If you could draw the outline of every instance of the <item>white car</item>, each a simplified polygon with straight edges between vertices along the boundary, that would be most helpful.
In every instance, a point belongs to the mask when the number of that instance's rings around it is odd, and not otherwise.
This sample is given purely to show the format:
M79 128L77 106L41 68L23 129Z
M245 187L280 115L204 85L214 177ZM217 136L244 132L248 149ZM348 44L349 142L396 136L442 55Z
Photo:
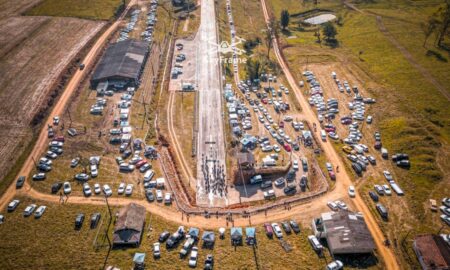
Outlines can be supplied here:
M35 212L35 214L34 212L35 218L40 218L44 213L47 207L43 205L41 206L39 206Z
M265 199L275 198L276 197L275 193L273 189L271 189L269 190L264 192L263 194Z
M352 198L354 198L356 194L355 189L355 188L352 184L350 187L349 185L348 192L349 196Z
M278 145L274 145L273 148L273 150L277 153L278 153L282 150L281 149Z
M163 194L161 190L156 190L156 197L157 201L161 202L163 199Z
M343 269L343 263L341 261L337 260L335 261L333 261L327 265L326 270L338 270Z
M31 204L29 205L25 208L23 216L24 215L26 217L30 216L33 213L37 206L35 205L37 204Z
M104 194L108 197L112 195L112 191L110 187L108 187L110 186L106 184L104 185L103 186L103 190Z
M286 183L285 182L284 178L280 177L281 178L276 179L274 183L275 183L275 186L280 187L278 186L282 186Z
M71 186L69 182L64 182L63 187L64 194L68 194L71 193Z
M276 235L277 238L282 238L283 236L282 231L280 227L277 223L273 223L271 224L275 235Z
M83 192L86 197L91 196L92 194L91 188L90 187L88 183L84 183L83 186Z
M91 176L94 178L98 176L98 172L97 165L92 164L91 166L90 164Z
M153 244L153 254L154 258L160 258L160 244L161 243L157 242Z
M100 184L96 183L95 185L94 183L94 193L98 195L99 193L100 195L101 189Z
M383 173L387 181L389 181L394 180L390 172L386 170L384 171L383 172Z
M189 267L195 268L197 264L198 254L198 249L197 247L193 247L189 258Z
M386 185L382 185L382 186L384 193L385 194L389 196L390 195L392 195L392 192L388 185L384 184Z
M121 182L123 183L120 183L118 190L118 194L120 195L124 193L125 191L125 186L126 188L125 183Z
M338 211L339 209L336 203L331 201L329 201L328 203L327 201L327 206L333 211Z
M125 195L130 196L132 195L133 189L133 184L128 184L126 187L125 191Z
M326 165L327 170L329 171L333 171L333 167L331 163L327 162Z
M296 171L300 170L299 169L299 164L298 160L294 160L293 163L293 169Z
M53 123L54 125L58 125L60 121L60 120L59 116L54 116L53 119Z

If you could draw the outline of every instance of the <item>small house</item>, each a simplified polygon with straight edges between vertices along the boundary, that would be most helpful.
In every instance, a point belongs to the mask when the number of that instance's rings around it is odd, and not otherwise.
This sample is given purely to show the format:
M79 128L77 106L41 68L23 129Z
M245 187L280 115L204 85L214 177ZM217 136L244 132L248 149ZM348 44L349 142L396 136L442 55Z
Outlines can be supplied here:
M232 227L230 231L231 237L231 241L232 245L236 246L237 245L242 245L243 232L241 227Z
M139 247L144 227L146 212L145 208L142 206L134 203L130 203L119 211L114 229L113 236L113 247Z
M215 237L214 232L210 231L204 231L203 235L202 236L203 246L207 248L213 248L215 241Z

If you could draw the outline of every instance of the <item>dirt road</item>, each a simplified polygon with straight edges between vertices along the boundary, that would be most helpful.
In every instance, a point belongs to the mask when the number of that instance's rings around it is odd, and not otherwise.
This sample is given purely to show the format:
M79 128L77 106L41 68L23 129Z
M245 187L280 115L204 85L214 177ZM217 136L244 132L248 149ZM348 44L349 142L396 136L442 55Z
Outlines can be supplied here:
M375 241L378 251L383 258L386 265L387 269L399 269L394 253L389 249L384 246L384 242L385 238L375 219L362 199L361 196L356 196L352 201L358 211L363 213L368 227ZM320 124L315 114L312 110L305 98L301 93L296 81L283 57L279 48L277 39L273 38L273 50L275 53L278 61L294 93L302 108L307 121L320 126ZM342 168L346 168L329 141L325 142L320 141L321 146L326 156L331 163ZM336 189L346 188L353 183L346 171L346 170L341 170L337 178L337 183L342 183L336 186ZM270 18L265 0L261 0L264 16L267 23L269 23Z
M110 36L117 28L127 12L135 2L137 0L131 0L126 9L122 14L123 15L105 31L96 42L83 60L85 67L84 71L77 70L74 74L60 98L49 116L50 119L57 115L62 115L71 96L78 88L86 70L89 70L94 63L96 57ZM34 167L34 163L33 159L37 159L44 151L47 147L48 141L46 129L45 124L41 131L34 147L31 153L23 165L18 175L28 176ZM6 205L14 196L16 194L15 183L13 182L7 190L0 200L0 209L3 209ZM24 189L28 189L28 182L24 188Z

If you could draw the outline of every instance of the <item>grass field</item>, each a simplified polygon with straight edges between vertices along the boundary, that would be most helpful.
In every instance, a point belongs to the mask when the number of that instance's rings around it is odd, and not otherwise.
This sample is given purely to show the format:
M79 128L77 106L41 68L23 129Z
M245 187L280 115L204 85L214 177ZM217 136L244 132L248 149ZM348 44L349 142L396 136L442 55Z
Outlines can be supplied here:
M102 245L107 222L107 206L92 206L63 204L50 204L25 198L19 198L22 202L15 212L6 214L6 222L0 226L0 236L3 243L0 248L0 268L5 269L17 268L24 269L100 269L103 264L107 251L107 247L94 248ZM285 252L278 240L266 238L261 226L257 226L257 237L258 245L255 249L245 244L235 248L230 244L229 229L224 240L219 239L216 229L216 243L213 250L201 248L201 240L199 244L199 257L197 269L202 269L206 255L210 253L214 255L216 269L311 269L318 267L323 268L331 259L327 252L324 258L319 258L310 246L307 240L307 235L311 232L304 228L299 235L285 235L285 239L294 249L290 252ZM114 265L122 269L129 269L132 265L132 258L135 252L146 252L145 263L149 269L188 269L187 260L180 259L178 253L180 246L168 252L164 244L161 248L161 259L155 260L152 255L152 246L163 230L175 231L178 225L164 220L158 217L147 214L145 229L140 247L136 249L116 249L111 252L107 265ZM32 203L49 206L42 218L36 219L32 216L27 218L23 217L22 212L26 205ZM89 216L96 212L102 213L102 220L97 229L89 229ZM74 221L77 213L84 213L86 218L81 231L74 230ZM113 214L119 209L113 208ZM374 267L369 267L369 269L381 269ZM94 241L98 234L98 242Z
M121 4L123 0L80 0L76 1L70 0L44 0L26 12L25 15L38 16L46 16L69 17L73 17L98 20L108 20L112 18Z

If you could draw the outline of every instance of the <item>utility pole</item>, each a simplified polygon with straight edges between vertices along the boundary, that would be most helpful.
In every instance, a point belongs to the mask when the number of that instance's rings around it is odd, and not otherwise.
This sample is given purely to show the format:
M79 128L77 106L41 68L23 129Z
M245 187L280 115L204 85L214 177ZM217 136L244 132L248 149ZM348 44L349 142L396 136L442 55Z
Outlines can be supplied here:
M105 258L104 264L102 269L106 269L107 260L108 260L112 246L111 241L109 237L109 229L112 222L112 215L110 207L108 202L108 198L106 194L105 195L105 199L108 210L109 216L109 220L108 225L105 231L105 234L108 241L108 251Z

